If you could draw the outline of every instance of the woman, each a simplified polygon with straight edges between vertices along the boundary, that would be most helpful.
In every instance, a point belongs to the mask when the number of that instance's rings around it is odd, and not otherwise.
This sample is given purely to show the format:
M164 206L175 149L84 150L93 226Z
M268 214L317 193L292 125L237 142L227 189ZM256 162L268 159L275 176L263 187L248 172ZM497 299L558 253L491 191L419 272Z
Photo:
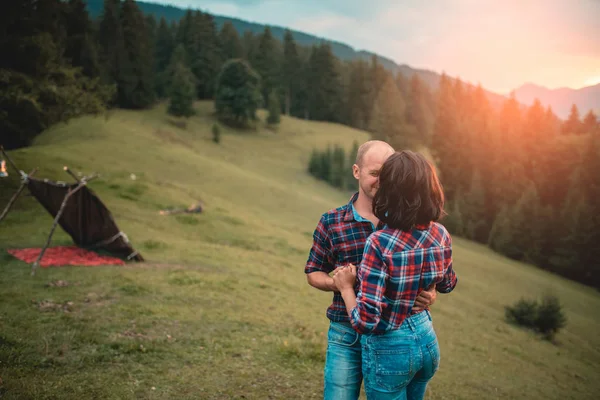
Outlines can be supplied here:
M452 267L451 237L443 226L437 222L443 215L444 195L435 171L431 164L420 154L409 151L402 151L389 157L382 167L379 178L379 188L373 200L373 213L388 226L370 235L366 243L362 262L358 270L353 264L340 269L333 278L344 300L353 328L363 334L361 339L365 388L368 399L423 399L428 381L433 377L439 366L439 347L429 311L411 313L414 302L419 293L434 284L440 293L448 293L455 288L457 280ZM359 290L355 296L354 285L357 277Z

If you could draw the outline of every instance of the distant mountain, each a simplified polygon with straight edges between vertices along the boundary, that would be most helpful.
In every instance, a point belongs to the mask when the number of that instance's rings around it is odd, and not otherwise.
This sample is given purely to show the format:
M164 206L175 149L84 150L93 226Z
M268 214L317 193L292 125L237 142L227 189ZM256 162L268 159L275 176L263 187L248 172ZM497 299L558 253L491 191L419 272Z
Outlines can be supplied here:
M400 65L388 58L368 51L357 50L346 44L290 29L296 42L301 45L308 46L325 42L330 44L334 54L342 60L355 60L359 59L370 60L372 56L376 56L381 65L394 73L400 72L409 79L416 73L433 91L437 88L441 75L433 71L413 68L405 64ZM173 6L137 1L136 3L145 14L153 14L157 20L164 16L167 22L178 21L184 16L186 9ZM267 25L250 22L230 17L213 15L218 29L226 22L231 22L240 34L246 31L250 31L256 34L262 33ZM88 10L92 18L97 18L102 14L103 6L103 0L87 0ZM268 25L274 37L282 41L287 28L278 26ZM507 97L491 92L486 91L491 104L497 106L501 104Z
M550 89L529 83L520 87L514 91L516 99L520 102L528 105L532 104L537 97L544 106L550 106L557 115L561 118L566 119L573 104L577 105L581 116L585 115L590 109L596 112L600 111L600 84L579 89L562 88L556 89Z

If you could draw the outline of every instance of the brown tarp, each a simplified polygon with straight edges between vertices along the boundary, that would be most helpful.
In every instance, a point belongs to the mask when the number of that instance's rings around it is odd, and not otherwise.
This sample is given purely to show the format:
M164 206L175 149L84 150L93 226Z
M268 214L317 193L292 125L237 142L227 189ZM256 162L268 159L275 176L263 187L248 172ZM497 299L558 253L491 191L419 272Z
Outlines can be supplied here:
M118 228L110 212L93 191L84 186L70 197L58 222L61 227L70 235L75 243L80 247L95 250L102 250L119 257L143 262L143 257L132 248L126 237ZM28 184L29 190L51 215L55 218L68 191L75 188L77 184L54 182L47 180L41 180L29 177Z

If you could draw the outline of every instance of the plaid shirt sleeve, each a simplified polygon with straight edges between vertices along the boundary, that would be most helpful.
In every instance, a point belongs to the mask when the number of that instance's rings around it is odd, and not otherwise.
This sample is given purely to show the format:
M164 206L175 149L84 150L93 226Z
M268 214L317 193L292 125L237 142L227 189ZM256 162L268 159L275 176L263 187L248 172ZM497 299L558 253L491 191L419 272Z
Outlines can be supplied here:
M361 265L358 269L357 276L359 283L359 290L356 298L357 303L356 307L351 310L350 321L354 329L360 333L368 333L373 332L381 318L383 304L382 300L386 285L387 268L382 257L381 251L370 236L367 240Z
M331 260L332 256L331 251L331 241L328 234L326 215L323 215L318 223L313 235L313 242L305 268L305 273L308 274L314 272L321 271L329 274L334 269L334 265Z
M447 241L446 246L448 247L449 255L445 260L444 273L443 280L436 285L436 290L441 293L450 293L455 287L457 283L457 277L452 267L453 263L452 254L452 242L450 234L446 234Z

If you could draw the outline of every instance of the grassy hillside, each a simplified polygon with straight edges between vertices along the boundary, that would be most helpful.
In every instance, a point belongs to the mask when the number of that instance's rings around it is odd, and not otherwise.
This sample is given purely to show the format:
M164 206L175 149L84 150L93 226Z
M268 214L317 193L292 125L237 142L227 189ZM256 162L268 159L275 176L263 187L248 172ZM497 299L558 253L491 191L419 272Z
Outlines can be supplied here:
M322 212L348 201L348 196L310 178L304 171L312 146L367 140L366 133L338 125L283 118L281 129L241 133L224 129L220 146L211 142L211 103L198 103L199 116L192 118L185 129L177 127L161 107L145 112L115 111L107 117L86 117L55 127L40 136L34 146L10 153L23 170L40 166L40 176L64 180L63 164L83 173L100 172L101 178L90 184L113 213L117 223L148 261L123 267L70 267L41 269L34 278L29 275L30 266L10 258L3 248L42 246L53 219L30 197L22 197L8 218L0 224L0 397L8 399L92 398L197 399L319 399L321 395L327 321L324 313L331 297L307 286L303 270L314 227ZM596 291L523 264L510 261L480 246L456 238L455 266L460 282L454 293L439 297L432 310L442 352L441 368L429 388L428 399L593 399L600 388L600 295ZM548 291L556 292L564 304L569 323L555 345L503 322L503 307L523 297L536 297ZM188 205L201 199L207 208L203 214L165 217L157 213L162 208ZM3 207L16 183L14 173L9 181L0 179L0 199ZM53 244L71 243L67 235L58 231ZM68 282L67 286L52 285L59 280Z

